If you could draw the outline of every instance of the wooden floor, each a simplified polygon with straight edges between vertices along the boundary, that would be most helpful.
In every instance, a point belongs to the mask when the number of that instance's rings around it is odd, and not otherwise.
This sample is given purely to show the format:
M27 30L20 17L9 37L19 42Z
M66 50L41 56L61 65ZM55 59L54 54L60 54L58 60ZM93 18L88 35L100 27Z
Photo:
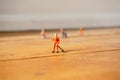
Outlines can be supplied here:
M42 39L40 38L40 34L41 33L37 32L33 34L29 32L31 34L25 33L0 33L0 80L120 80L120 28L113 28L111 29L96 29L86 30L84 31L84 35L82 36L79 35L79 30L69 31L67 31L68 37L69 38L61 38L61 42L60 45L65 51L64 53L60 51L60 53L51 53L52 47L52 43L51 36L52 38L54 32L48 32L47 35L47 39Z

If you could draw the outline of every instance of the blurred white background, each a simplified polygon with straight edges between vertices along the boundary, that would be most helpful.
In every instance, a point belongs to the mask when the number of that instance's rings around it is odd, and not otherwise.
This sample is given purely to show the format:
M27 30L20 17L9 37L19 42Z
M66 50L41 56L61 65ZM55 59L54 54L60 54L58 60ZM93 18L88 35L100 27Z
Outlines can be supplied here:
M0 0L0 31L7 31L26 30L33 30L45 28L50 29L63 27L68 28L91 27L109 27L120 26L120 0Z

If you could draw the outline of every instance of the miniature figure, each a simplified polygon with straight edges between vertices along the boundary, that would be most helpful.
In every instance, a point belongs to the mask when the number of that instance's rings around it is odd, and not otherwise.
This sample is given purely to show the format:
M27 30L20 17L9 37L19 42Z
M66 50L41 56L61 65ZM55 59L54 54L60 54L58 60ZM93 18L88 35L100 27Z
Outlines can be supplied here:
M45 30L43 28L41 31L41 38L44 39L46 38Z
M63 38L67 38L67 33L63 31L65 30L62 28L60 29L61 37Z
M83 36L83 30L84 29L80 28L80 35Z
M58 45L60 42L60 40L57 34L58 33L55 33L53 39L52 38L53 44L53 48L52 52L53 54L56 50L56 53L59 53L58 50L59 47L62 51L63 52L65 51Z

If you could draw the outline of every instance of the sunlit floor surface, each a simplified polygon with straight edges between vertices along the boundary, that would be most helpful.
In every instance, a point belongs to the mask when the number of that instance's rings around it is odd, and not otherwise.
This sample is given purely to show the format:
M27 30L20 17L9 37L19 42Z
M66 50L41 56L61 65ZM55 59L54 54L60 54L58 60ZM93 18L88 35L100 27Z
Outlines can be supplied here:
M42 39L40 38L40 34L41 33L37 32L33 34L23 33L16 34L16 32L13 37L11 33L1 33L0 36L0 80L120 80L120 28L114 28L110 29L98 29L84 30L84 35L82 36L79 35L79 30L69 31L67 31L68 37L63 39L61 37L61 41L60 45L65 51L64 53L59 50L60 51L57 55L57 53L51 53L52 47L52 37L54 32L50 32L46 33L48 38L46 39Z

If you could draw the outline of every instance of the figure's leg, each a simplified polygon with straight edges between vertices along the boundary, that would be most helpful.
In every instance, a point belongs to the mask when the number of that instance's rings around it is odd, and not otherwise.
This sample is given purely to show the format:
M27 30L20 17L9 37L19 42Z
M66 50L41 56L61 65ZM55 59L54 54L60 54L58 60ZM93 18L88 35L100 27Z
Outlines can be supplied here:
M52 52L53 54L55 51L56 44L54 44Z
M61 35L63 39L64 37L64 33L62 31Z
M67 33L65 33L65 38L67 38Z
M59 53L58 48L58 44L56 44L56 49L57 51L55 52Z
M46 35L44 33L44 38L46 38Z

